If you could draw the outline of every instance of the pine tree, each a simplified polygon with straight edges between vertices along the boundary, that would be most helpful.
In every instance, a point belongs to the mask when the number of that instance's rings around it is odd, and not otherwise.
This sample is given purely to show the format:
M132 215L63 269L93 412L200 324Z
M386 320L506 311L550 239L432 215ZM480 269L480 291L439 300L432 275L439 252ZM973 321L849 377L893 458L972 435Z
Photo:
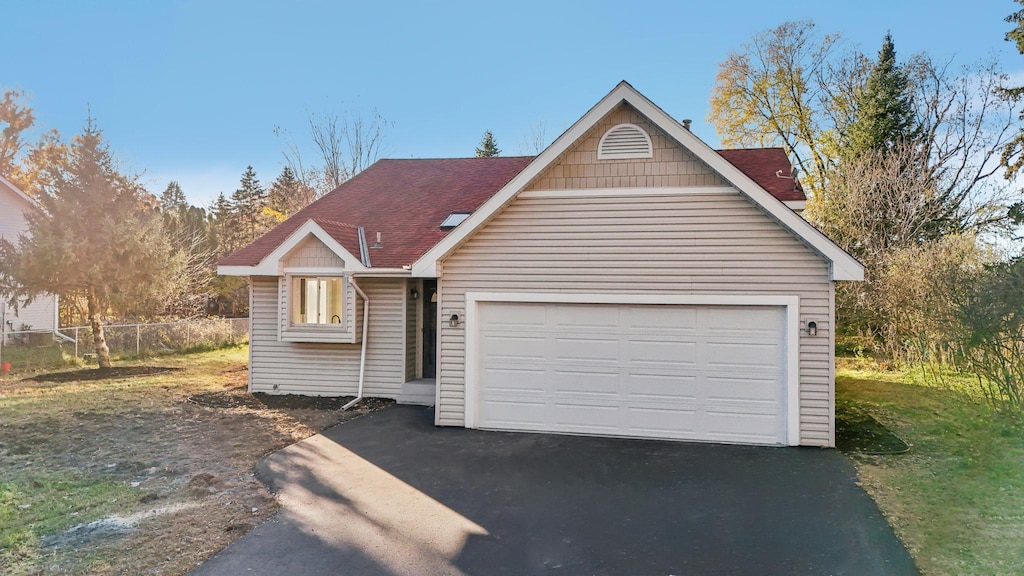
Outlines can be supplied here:
M109 313L124 314L162 309L180 274L181 262L176 260L163 229L155 198L146 192L136 176L119 173L109 148L90 118L83 133L74 139L66 166L36 196L44 209L27 213L28 234L19 237L16 244L0 238L0 291L25 304L45 293L85 300L100 368L110 368L110 358L104 332L105 319Z
M480 146L475 149L476 157L492 157L499 156L501 152L497 144L493 134L490 130L485 130L484 134L481 141Z
M162 207L165 212L178 212L186 209L189 205L181 187L177 181L170 181L161 196L160 201Z
M856 109L852 123L847 127L843 153L850 159L868 151L887 151L899 143L913 140L917 134L917 122L915 116L910 81L906 73L896 64L896 54L891 35L887 33L875 64L868 77L864 86L855 99Z
M260 183L252 166L249 165L243 174L240 181L240 186L232 195L230 203L233 218L234 230L237 234L235 245L242 246L252 241L264 231L265 227L264 209L266 205L267 193Z
M210 207L208 214L211 243L215 248L216 255L223 255L237 248L232 243L232 234L228 233L233 225L233 213L231 204L222 191Z
M304 207L313 200L314 193L305 186L297 177L294 171L286 165L271 186L267 198L267 206L282 219L287 217Z

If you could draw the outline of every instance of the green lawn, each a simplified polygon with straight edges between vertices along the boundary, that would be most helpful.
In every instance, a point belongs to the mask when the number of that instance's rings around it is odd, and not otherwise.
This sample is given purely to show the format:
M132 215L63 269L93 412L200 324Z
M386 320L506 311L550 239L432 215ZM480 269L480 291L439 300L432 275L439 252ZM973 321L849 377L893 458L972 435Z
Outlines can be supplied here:
M852 456L865 489L870 493L912 553L924 575L999 575L1024 574L1024 419L994 412L960 381L958 390L924 386L915 373L891 373L840 368L837 372L837 403L847 402L871 414L913 447L907 454L890 456Z

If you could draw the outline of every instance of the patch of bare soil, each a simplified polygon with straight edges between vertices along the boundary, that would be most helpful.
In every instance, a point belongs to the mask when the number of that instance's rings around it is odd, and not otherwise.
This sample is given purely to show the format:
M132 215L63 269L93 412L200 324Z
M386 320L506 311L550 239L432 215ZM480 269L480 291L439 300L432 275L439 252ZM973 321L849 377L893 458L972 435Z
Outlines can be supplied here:
M37 375L26 379L31 381L60 383L118 379L160 375L179 370L182 368L149 366L120 366L118 367L85 369L79 370L49 373Z
M34 567L23 574L184 574L277 511L277 502L251 471L261 457L337 424L378 409L392 402L367 399L346 413L335 409L347 399L255 396L245 391L246 370L238 361L210 366L187 366L162 375L120 385L74 381L54 387L32 386L9 391L18 397L18 411L0 414L0 462L11 470L37 470L43 473L58 470L95 473L124 482L138 491L138 500L114 516L77 526L61 534L46 535Z
M188 400L192 403L211 408L237 408L241 407L257 409L314 410L339 410L355 398L351 396L328 397L324 396L276 395L261 393L250 394L245 385L228 390L209 392L189 396ZM365 398L354 408L367 409L379 409L393 402L389 400L374 398Z

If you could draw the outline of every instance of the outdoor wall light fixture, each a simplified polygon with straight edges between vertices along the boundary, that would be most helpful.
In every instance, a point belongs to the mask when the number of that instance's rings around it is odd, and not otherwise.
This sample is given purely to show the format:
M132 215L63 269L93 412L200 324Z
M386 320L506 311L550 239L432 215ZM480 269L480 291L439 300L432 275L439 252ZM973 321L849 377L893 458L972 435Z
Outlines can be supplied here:
M458 314L452 314L449 320L449 326L453 328L458 327L460 323L460 319Z
M419 298L419 294L418 290L414 289L410 290L410 295L413 300L417 300Z
M815 321L811 321L807 323L807 332L809 336L817 336L817 325Z

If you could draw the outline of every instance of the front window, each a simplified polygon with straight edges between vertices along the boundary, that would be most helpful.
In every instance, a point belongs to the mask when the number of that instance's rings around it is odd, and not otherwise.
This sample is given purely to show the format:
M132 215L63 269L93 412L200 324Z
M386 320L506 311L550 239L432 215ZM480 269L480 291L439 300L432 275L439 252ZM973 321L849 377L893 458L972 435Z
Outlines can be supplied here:
M295 277L292 281L292 293L293 297L292 312L292 324L341 325L343 316L343 283L342 278L304 277Z

